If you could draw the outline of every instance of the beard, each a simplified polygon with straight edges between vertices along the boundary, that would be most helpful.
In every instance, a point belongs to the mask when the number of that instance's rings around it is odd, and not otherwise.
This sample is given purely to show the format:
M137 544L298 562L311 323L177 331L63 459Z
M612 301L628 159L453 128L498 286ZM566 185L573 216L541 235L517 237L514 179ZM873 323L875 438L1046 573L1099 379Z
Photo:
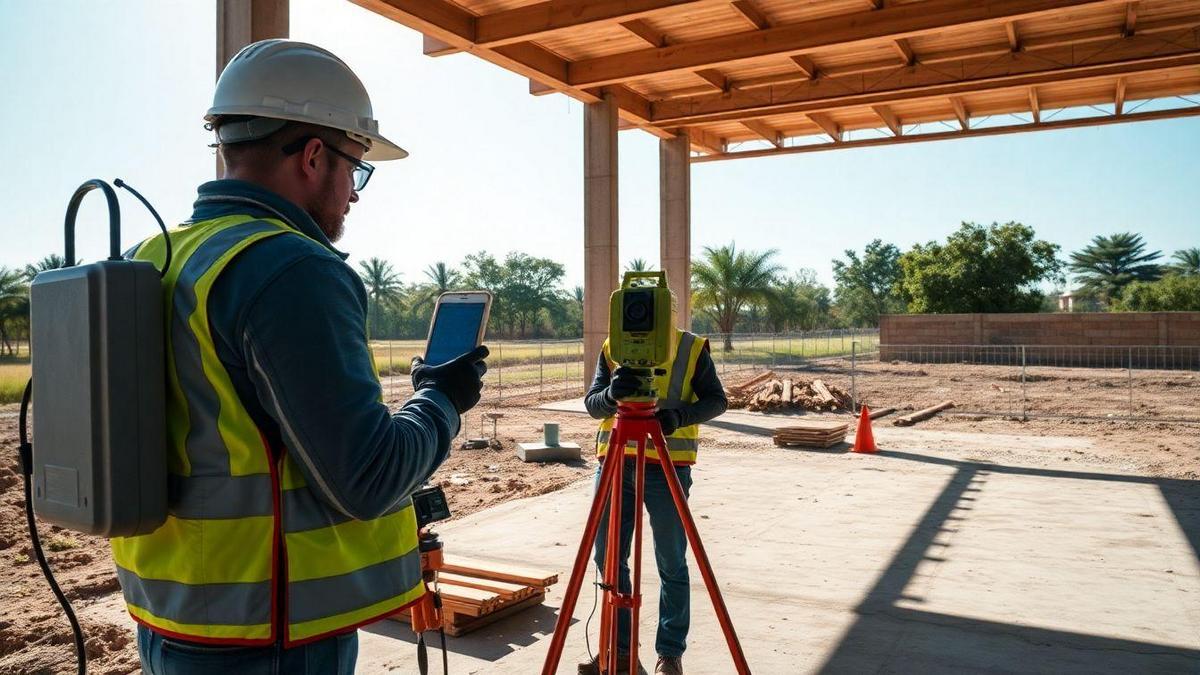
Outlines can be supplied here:
M332 243L337 241L344 235L344 220L348 207L348 203L341 205L334 203L337 187L338 178L334 172L328 171L321 189L315 197L315 202L308 211L328 240Z

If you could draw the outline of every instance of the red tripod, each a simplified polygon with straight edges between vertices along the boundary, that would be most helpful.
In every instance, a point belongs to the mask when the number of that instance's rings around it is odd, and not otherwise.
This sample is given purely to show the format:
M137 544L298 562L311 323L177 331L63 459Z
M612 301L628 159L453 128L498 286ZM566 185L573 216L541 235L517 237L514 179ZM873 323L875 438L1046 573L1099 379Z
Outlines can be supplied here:
M638 673L638 626L640 606L642 519L644 491L645 452L647 437L654 443L669 488L731 653L737 672L742 675L750 672L679 482L659 423L654 416L654 402L619 402L617 416L611 433L598 487L589 512L587 522L543 669L543 675L554 675L559 664L567 633L598 530L602 507L609 500L608 534L603 578L604 598L600 627L599 662L601 671L613 675L617 673L617 610L623 608L631 610L629 673ZM633 550L632 593L620 593L619 578L621 507L625 446L632 441L637 443Z

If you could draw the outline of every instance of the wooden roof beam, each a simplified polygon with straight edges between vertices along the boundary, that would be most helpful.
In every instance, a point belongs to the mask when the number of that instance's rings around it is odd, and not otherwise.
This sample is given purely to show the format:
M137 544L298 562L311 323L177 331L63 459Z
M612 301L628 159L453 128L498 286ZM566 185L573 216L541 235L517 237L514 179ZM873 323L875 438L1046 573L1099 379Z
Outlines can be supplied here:
M1015 21L1009 21L1005 25L1010 51L1017 52L1021 50L1021 44Z
M904 38L896 39L892 44L901 59L903 66L914 66L917 61L916 56L911 47L908 40Z
M895 136L899 136L903 135L903 126L900 120L892 110L887 105L876 105L871 107L872 111L878 116Z
M843 140L843 130L841 126L836 123L825 113L813 113L806 115L810 120L824 131L828 135L830 136L834 143L841 143Z
M476 18L476 45L490 47L542 39L563 31L602 24L620 23L643 18L665 9L704 4L719 4L718 0L549 0L483 15Z
M1028 92L1031 112L1035 123L1040 123L1041 119L1041 108L1037 88L1031 86Z
M770 28L772 24L755 5L751 0L738 0L730 4L734 10L756 30L764 30Z
M1119 116L1124 114L1124 105L1126 100L1127 86L1127 81L1125 77L1121 77L1117 80L1115 96L1115 114Z
M773 56L788 56L834 46L849 47L937 32L952 28L966 28L996 24L1081 6L1114 4L1120 0L994 0L984 3L977 0L928 0L921 2L838 16L828 17L751 32L755 38L749 40L746 32L693 41L665 48L640 50L621 54L579 60L570 64L568 81L571 85L585 87L629 80L654 74L701 70Z
M1123 32L1125 36L1133 36L1136 31L1138 8L1140 3L1137 1L1131 1L1126 7L1126 17Z
M949 99L953 107L955 115L959 122L960 126L964 131L970 129L970 116L961 98L952 95Z
M728 95L657 101L652 104L654 122L666 127L737 120L780 114L797 114L920 100L945 100L951 96L1005 90L1025 90L1033 86L1101 79L1110 81L1133 74L1193 69L1200 64L1200 33L1188 33L1167 44L1153 37L1116 38L1111 46L1082 51L1068 45L1040 54L1025 51L992 61L984 67L967 64L941 66L917 65L882 82L857 82L849 78L838 81L823 78L767 91L767 95L756 89L742 89L739 82ZM956 73L971 71L972 76L966 80Z
M662 32L649 25L645 20L639 19L620 23L621 27L632 33L646 42L652 47L657 48L664 47L669 44L667 36Z
M773 144L778 148L784 147L784 138L782 132L772 128L760 120L747 120L742 122L742 125L763 139Z
M865 0L869 10L873 11L883 9L885 6L885 0Z
M807 80L815 80L820 75L818 68L810 57L806 55L801 54L789 57L792 62L803 74Z
M728 153L722 155L692 158L692 163L698 163L791 154L800 154L854 148L929 142L974 137L996 136L1009 134L1106 125L1122 123L1193 117L1200 117L1200 106L1143 112L1120 116L1114 115L1055 120L1038 123L1026 123L992 127L980 127L964 131L959 130L893 137L866 138L838 143L823 143L796 145L783 148L761 149Z
M727 146L727 141L701 129L687 129L686 132L693 149L699 152L705 152L715 155L722 155L726 152Z
M719 71L715 69L705 69L707 70L696 71L695 74L720 92L727 93L730 91L730 79L724 75Z
M464 51L459 48L428 35L423 35L423 55L428 56L435 57L458 53Z

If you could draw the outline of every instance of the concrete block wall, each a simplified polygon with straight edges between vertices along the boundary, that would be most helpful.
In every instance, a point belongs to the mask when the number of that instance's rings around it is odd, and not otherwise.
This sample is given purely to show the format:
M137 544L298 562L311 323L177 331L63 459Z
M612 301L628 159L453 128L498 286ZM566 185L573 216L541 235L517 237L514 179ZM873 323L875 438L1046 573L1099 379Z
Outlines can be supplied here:
M974 345L991 347L979 350L978 358L968 356L966 360L985 362L995 358L998 345L1027 345L1029 360L1049 363L1057 359L1085 365L1110 365L1114 362L1133 360L1148 367L1160 361L1184 366L1200 359L1200 312L1149 312L1145 313L1043 313L997 314L887 315L880 319L880 357L885 360L912 360L914 354L921 354L921 360L939 359L939 354L950 354L949 350L916 350L903 347L918 345ZM957 354L943 360L963 360L962 350L953 350ZM1129 351L1129 347L1156 347Z

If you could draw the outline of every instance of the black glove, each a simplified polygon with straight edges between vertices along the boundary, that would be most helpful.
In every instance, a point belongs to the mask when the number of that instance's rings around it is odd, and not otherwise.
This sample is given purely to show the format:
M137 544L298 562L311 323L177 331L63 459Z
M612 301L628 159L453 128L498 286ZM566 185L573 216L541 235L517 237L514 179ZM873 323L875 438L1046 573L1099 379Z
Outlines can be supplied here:
M659 422L664 436L668 436L677 431L680 426L682 421L680 411L673 409L660 409L655 411L655 417Z
M486 346L480 346L472 351L443 364L432 366L426 365L421 357L414 357L412 361L411 375L414 389L418 391L425 388L431 388L446 395L460 414L469 410L479 402L483 385L482 378L488 369L484 360L490 353Z
M633 369L623 366L619 366L614 370L607 392L608 396L614 403L632 395L642 386L642 381Z

